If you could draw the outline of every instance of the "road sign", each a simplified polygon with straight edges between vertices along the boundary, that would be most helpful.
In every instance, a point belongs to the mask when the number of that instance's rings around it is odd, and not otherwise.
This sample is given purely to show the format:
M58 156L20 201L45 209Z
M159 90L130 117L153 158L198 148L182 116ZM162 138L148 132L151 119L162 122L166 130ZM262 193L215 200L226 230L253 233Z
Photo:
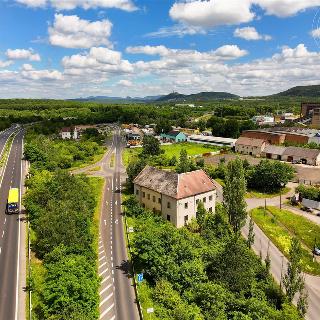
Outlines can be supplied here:
M138 282L142 282L143 280L143 273L141 273L137 275L138 281Z
M154 312L154 308L148 308L147 311L148 315L150 313L152 313Z

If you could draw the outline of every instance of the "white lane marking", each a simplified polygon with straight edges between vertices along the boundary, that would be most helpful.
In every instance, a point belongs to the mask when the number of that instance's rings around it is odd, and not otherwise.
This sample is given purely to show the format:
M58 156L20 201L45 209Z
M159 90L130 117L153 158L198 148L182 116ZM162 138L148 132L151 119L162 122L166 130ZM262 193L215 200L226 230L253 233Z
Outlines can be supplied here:
M104 224L106 225L106 220L104 220Z
M104 254L104 250L101 250L99 253L99 255Z
M115 320L115 315L110 319L111 320Z
M105 310L100 316L100 320L101 319L114 307L114 302L110 307Z
M3 239L4 235L5 231L3 229L2 236Z
M20 219L19 218L18 225L18 246L17 265L17 273L16 292L16 296L15 315L15 320L18 320L19 296L19 279L20 255L20 224L21 226ZM21 211L21 207L22 187L22 179L23 173L22 162L20 159L20 168L21 172L20 177L20 192L19 207ZM21 159L22 159L24 140L22 136L21 147Z
M112 285L113 284L110 284L102 290L100 291L100 295L101 295L109 289ZM104 303L105 299L100 303L100 306ZM108 298L107 296L106 300Z
M5 217L4 224L6 224L6 219Z
M100 245L99 248L99 250L103 248L103 245Z
M0 246L0 254L1 256L2 249Z
M115 202L115 205L117 205L117 199Z
M106 277L101 281L101 285L102 284L108 280L109 278L110 280L110 275Z
M101 268L107 264L106 260L105 262L100 265L99 268Z
M99 258L99 262L105 258L104 254L103 256Z
M101 276L107 272L108 270L108 268L105 269L105 270L100 273L99 272L99 276Z

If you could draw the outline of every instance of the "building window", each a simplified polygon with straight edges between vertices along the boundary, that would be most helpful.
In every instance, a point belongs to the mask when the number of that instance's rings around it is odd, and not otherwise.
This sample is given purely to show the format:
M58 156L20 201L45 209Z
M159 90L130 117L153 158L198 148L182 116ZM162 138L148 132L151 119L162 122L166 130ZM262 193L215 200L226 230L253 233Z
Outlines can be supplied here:
M150 194L147 194L147 199L150 200Z
M167 221L171 221L171 216L169 215L167 215Z
M199 204L199 201L201 200L197 199L196 202L196 204Z
M210 207L209 210L209 212L212 212L212 207Z
M184 205L185 209L188 209L188 203L187 201Z
M186 225L188 221L188 215L184 216L184 224Z
M170 209L171 207L171 203L169 202L167 202L167 208Z
M203 203L206 203L206 197L203 198Z
M139 195L139 190L137 188L136 193L136 195Z
M161 198L158 198L158 203L161 204Z
M209 197L209 201L212 201L213 197L211 194Z
M153 202L157 201L156 200L155 196L153 196Z
M145 198L145 192L143 192L143 198Z
M142 202L142 207L145 208L145 204L143 203Z

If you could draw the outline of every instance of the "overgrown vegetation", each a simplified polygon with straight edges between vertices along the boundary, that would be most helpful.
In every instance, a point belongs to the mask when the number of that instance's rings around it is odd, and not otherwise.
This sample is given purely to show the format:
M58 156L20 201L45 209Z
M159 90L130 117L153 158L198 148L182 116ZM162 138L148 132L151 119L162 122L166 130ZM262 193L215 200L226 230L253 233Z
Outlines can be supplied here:
M320 189L319 187L307 186L300 184L296 189L296 191L300 193L301 197L304 198L311 200L318 201L320 201Z
M58 170L54 172L44 171L35 171L27 181L28 190L24 202L28 215L33 233L32 242L32 249L38 262L38 269L33 270L29 284L34 296L33 313L34 319L99 319L99 299L98 290L100 282L97 272L97 243L96 222L94 218L97 197L101 190L101 183L91 184L89 178L82 176L73 176L65 171Z
M201 231L192 228L192 232L186 227L178 229L155 214L144 209L137 204L134 198L129 198L126 202L126 213L130 224L134 227L135 233L131 234L133 253L133 259L137 272L143 271L146 280L139 288L141 302L145 308L153 306L155 310L152 319L170 320L177 319L217 319L222 320L233 319L284 319L289 320L300 319L298 312L285 298L278 287L274 283L266 268L248 247L243 239L235 236L226 220L226 214L222 207L218 207L216 215L206 214L201 227Z

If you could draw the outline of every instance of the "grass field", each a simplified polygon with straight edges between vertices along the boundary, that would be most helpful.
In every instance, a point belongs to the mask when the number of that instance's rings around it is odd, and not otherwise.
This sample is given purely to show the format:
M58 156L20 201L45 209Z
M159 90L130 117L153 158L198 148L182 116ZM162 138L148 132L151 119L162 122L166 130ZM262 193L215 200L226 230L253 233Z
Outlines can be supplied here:
M279 215L283 216L288 214L293 220L298 219L298 216L288 211L284 210L280 213L276 213L277 210L280 211L279 209L272 207L268 207L269 212L265 212L264 208L256 208L251 211L252 216L255 222L263 231L268 237L279 249L287 258L289 255L290 245L292 234L282 223L278 218ZM320 264L313 261L312 252L311 248L307 249L303 246L303 253L302 262L304 271L308 273L316 275L320 275ZM300 231L299 235L295 232L296 236L301 240L304 241L306 235ZM305 225L305 221L300 221L300 224ZM275 213L274 217L271 212ZM286 218L287 221L290 218ZM298 228L302 228L300 225ZM305 228L304 232L306 232Z
M169 158L173 158L171 157L175 156L178 158L182 149L186 149L188 153L189 156L202 155L206 153L218 151L220 149L217 147L208 145L191 143L186 142L184 143L178 143L169 145L165 145L161 146L161 149L165 151L165 155ZM126 167L127 166L131 159L137 156L142 152L142 148L127 148L123 151L122 160L123 158L123 163Z
M255 190L248 190L246 196L246 198L258 198L262 199L267 198L271 198L276 197L280 195L280 192L272 193L265 193L259 192ZM286 194L291 190L289 187L286 187L281 190L281 195L285 195Z

